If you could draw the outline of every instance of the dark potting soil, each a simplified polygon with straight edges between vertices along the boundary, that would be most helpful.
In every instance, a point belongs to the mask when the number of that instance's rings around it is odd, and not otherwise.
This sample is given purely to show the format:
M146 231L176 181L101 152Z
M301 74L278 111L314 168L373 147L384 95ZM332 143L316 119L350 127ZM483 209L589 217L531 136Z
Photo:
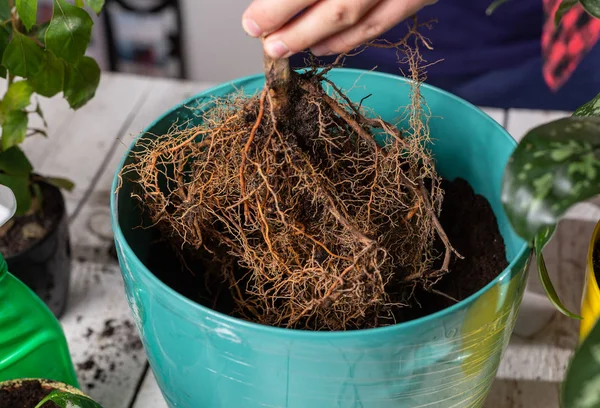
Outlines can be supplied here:
M452 299L462 300L484 287L503 271L508 265L505 254L505 245L497 224L497 220L489 203L485 197L475 194L469 183L462 179L457 179L451 182L444 180L442 187L445 193L440 220L453 246L465 258L455 260L450 266L450 271L433 287L438 293L428 292L421 288L415 290L413 307L399 308L395 317L397 322L407 321L433 313L448 307L455 303ZM227 289L220 290L216 293L207 291L202 264L186 259L185 267L172 249L157 235L146 264L163 282L181 294L197 302L220 312L231 315L233 311L233 301ZM442 254L444 249L442 241L437 239L435 246Z
M496 217L487 199L481 195L475 194L471 186L463 179L457 179L452 182L444 180L442 184L445 193L440 221L451 243L465 259L455 259L450 266L450 272L446 275L433 288L459 301L477 292L498 276L508 265L506 258L504 240L499 230ZM404 312L410 312L410 319L428 315L448 307L455 303L452 299L420 289L415 292L415 297L422 307L405 308ZM443 243L439 239L434 243L440 252L444 251Z
M0 389L0 408L33 408L53 390L53 389L44 387L37 381L23 381L20 386L7 389ZM60 408L52 402L48 402L43 405L42 408Z
M46 184L42 183L40 185L43 198L42 205L42 210L34 213L22 216L16 216L12 218L13 224L5 235L0 237L0 251L6 259L7 258L16 255L29 248L46 236L48 232L52 230L60 220L62 209L62 198L60 195L60 191ZM32 233L30 234L24 233L24 229L29 229Z

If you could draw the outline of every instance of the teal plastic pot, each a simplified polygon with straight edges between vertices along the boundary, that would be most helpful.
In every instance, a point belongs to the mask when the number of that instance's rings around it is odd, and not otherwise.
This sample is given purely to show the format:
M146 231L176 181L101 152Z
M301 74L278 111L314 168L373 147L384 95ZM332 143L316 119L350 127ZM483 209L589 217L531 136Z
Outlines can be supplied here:
M423 86L422 92L433 114L430 125L438 171L448 180L461 176L489 200L497 217L510 264L493 282L463 301L432 315L389 327L345 332L314 332L274 328L251 323L221 314L198 304L171 288L173 275L182 273L153 249L151 230L139 228L141 217L137 201L131 198L132 180L125 179L120 187L116 176L111 204L113 229L128 299L155 377L169 406L180 408L336 408L481 407L496 373L503 351L510 337L525 285L529 252L525 243L513 232L501 205L500 194L504 167L516 143L498 124L479 109L450 94L430 86ZM371 94L363 103L388 121L395 121L400 114L398 109L409 104L409 83L400 77L358 70L338 69L330 72L330 78L344 89L352 89L348 96L356 102ZM200 119L187 108L205 103L215 96L222 96L241 88L247 93L254 93L263 87L264 76L242 78L206 91L165 113L140 136L143 140L165 132L175 123L197 123ZM178 291L191 296L192 285L184 285ZM128 152L120 167L131 160Z

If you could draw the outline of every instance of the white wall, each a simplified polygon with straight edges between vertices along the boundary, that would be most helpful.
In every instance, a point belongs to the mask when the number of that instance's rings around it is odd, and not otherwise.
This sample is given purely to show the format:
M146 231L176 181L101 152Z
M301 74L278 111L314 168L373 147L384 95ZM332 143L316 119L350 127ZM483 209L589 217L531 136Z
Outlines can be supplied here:
M246 7L250 4L250 0L181 0L181 4L185 27L185 49L187 53L189 79L219 82L226 81L239 77L262 72L262 48L259 39L255 39L246 35L241 26L241 16Z

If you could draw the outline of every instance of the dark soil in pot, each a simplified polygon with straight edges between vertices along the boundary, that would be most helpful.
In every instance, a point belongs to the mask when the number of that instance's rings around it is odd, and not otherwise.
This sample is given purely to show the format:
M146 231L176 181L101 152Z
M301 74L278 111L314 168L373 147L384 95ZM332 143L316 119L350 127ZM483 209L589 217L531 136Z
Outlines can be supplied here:
M20 382L21 383L10 388L0 388L0 408L33 408L54 389L49 386L43 385L39 381L31 380ZM48 402L43 405L42 408L59 408L54 402Z
M456 300L461 301L480 290L498 276L508 265L506 258L504 241L498 227L497 220L489 203L485 197L475 194L470 185L464 179L458 179L451 183L444 181L445 196L440 221L454 246L465 258L455 260L451 266L451 272L443 278L434 288ZM446 297L425 292L421 290L416 295L421 307L409 309L414 315L406 317L415 318L427 315L451 306L455 301ZM443 251L441 243L437 241L436 245Z
M416 288L411 306L398 309L395 317L397 322L408 321L446 308L478 291L500 274L508 265L505 254L504 242L499 230L496 218L488 201L483 196L475 194L470 185L464 179L457 179L452 182L445 181L442 185L445 194L440 221L456 249L464 256L464 260L454 260L449 271L430 291ZM160 239L160 235L156 231L149 258L145 263L160 280L181 294L201 304L228 315L232 315L233 301L227 288L210 286L208 291L202 271L204 267L186 260L185 266L173 250ZM438 248L443 252L443 244L437 241Z
M40 183L43 198L42 210L33 214L13 218L8 230L0 239L0 249L6 260L10 272L22 281L36 293L48 306L57 317L62 316L66 307L71 269L71 251L69 239L68 222L64 199L60 190L46 183Z

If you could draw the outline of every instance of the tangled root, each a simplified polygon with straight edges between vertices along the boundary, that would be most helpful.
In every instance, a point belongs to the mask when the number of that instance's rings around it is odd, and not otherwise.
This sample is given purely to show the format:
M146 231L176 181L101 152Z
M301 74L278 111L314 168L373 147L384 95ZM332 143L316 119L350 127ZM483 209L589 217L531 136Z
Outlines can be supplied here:
M351 102L340 89L326 78L327 70L312 69L301 74L290 70L287 60L265 60L266 85L259 95L247 96L239 94L217 100L215 105L203 113L201 125L188 127L174 124L170 132L139 142L134 164L124 168L123 173L134 172L140 189L135 195L143 204L151 219L185 255L202 257L213 267L206 278L220 280L228 286L237 305L235 315L267 325L316 330L340 330L380 326L393 323L395 310L408 305L411 292L418 283L428 287L447 272L452 254L456 255L438 220L443 197L433 160L425 145L429 137L419 87L421 72L416 65L417 54L405 38L401 44L411 64L413 81L412 104L408 109L410 128L403 131ZM434 252L433 243L437 236L445 243L446 250L441 268L435 269L434 263L441 255ZM333 90L330 94L325 91L323 83Z

